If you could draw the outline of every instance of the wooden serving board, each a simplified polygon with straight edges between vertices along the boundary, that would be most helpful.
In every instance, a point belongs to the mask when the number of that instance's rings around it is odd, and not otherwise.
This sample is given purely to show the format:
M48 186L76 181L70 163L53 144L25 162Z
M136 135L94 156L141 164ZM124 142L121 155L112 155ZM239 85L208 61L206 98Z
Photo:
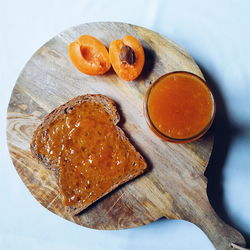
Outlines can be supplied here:
M120 229L140 226L151 222L165 216L170 219L184 219L197 225L205 232L217 249L230 249L230 243L244 245L245 241L240 233L224 223L216 214L209 203L206 190L207 184L204 172L209 160L213 145L213 136L210 134L195 142L183 145L164 142L151 132L146 123L143 113L143 103L145 94L150 82L167 72L176 71L188 71L203 77L199 68L190 56L173 42L162 36L150 30L129 24L104 22L84 24L69 29L56 36L40 48L31 58L25 66L16 83L9 103L8 116L7 137L10 154L17 171L23 181L34 197L46 208L58 215L83 226L99 229ZM145 158L151 169L144 175L122 186L97 202L78 216L71 216L63 205L61 196L54 175L31 156L29 146L34 129L40 124L44 116L58 106L66 102L73 97L88 93L98 93L106 95L117 102L122 119L119 125L127 134L132 142ZM112 71L102 76L88 76L81 73L70 62L67 51L68 44L83 34L89 34L98 38L108 47L112 40L119 39L129 33L140 40L144 48L146 56L146 62L143 73L136 81L128 83L118 78L116 74Z

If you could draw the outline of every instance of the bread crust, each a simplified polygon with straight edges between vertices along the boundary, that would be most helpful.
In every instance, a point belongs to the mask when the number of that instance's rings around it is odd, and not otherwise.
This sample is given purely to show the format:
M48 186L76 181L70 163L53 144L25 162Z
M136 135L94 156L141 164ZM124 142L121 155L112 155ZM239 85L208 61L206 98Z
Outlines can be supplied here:
M88 102L103 103L105 110L109 115L116 128L118 136L119 136L123 143L125 143L135 154L137 162L140 162L140 165L129 174L124 176L115 183L113 183L107 191L101 195L93 202L85 202L85 204L80 203L80 206L69 206L69 212L74 215L78 214L93 203L109 193L116 188L143 173L147 169L147 165L145 161L141 155L134 147L129 141L122 129L116 125L120 121L120 116L116 108L115 103L112 99L100 94L86 94L74 98L54 109L52 112L45 116L43 121L36 129L33 134L32 140L30 145L30 149L33 156L34 157L47 168L53 171L57 178L57 181L59 181L59 171L58 167L50 163L50 160L45 156L38 153L37 150L36 139L40 131L46 131L50 127L51 123L56 120L62 115L66 114L76 107L84 102Z

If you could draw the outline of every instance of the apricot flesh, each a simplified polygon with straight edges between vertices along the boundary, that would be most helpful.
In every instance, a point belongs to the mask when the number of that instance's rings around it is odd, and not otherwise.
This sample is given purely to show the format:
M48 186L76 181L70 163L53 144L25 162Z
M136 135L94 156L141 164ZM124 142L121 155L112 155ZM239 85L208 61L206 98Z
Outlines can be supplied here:
M109 54L105 46L99 40L92 36L88 35L81 35L77 40L73 42L69 45L68 50L69 56L74 66L80 71L88 75L101 75L105 73L110 69L111 65L109 58Z
M114 70L120 78L121 78L127 81L131 81L135 79L139 76L142 71L144 65L145 59L144 51L142 46L138 40L134 37L130 35L127 35L120 40L115 40L111 42L109 49L109 55L110 61Z

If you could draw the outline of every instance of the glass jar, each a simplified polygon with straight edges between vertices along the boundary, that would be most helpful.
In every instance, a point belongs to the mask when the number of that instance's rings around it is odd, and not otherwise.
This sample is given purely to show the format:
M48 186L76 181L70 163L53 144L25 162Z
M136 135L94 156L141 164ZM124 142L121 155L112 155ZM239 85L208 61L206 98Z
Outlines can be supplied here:
M213 95L210 89L204 80L198 76L192 73L183 71L178 71L165 74L152 83L146 94L144 104L144 112L147 123L152 131L158 136L164 140L176 143L185 143L195 141L207 132L213 122L215 114L215 103Z

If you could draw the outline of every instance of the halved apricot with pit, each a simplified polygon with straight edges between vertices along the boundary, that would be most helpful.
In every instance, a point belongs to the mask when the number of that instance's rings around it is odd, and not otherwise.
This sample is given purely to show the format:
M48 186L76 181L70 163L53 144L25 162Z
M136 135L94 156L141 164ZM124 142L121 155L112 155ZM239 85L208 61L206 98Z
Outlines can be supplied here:
M82 35L75 41L70 44L68 48L69 56L72 62L77 69L82 72L89 75L99 75L103 74L109 70L111 66L108 52L105 46L98 40L94 37L89 35Z
M145 60L145 57L143 48L139 41L134 37L130 35L126 35L123 39L119 40L115 40L110 44L109 51L109 55L111 63L115 71L119 77L127 81L131 81L137 78L140 74L143 68Z

